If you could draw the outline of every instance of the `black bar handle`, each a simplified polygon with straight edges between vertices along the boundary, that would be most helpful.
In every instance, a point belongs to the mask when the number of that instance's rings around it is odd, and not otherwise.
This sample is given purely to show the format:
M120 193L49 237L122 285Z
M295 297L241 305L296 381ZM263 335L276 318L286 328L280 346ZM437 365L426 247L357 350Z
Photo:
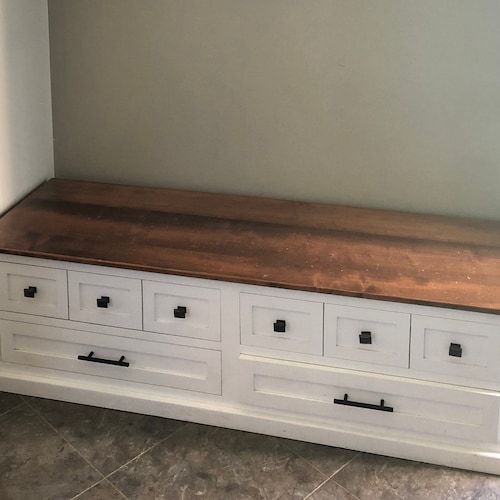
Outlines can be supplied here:
M83 355L78 355L78 360L104 364L114 365L116 366L129 367L129 363L125 361L125 356L122 355L119 360L111 360L100 358L94 357L94 351L91 351L87 356Z
M450 343L449 352L449 356L456 357L462 357L462 349L461 344L455 343Z
M394 411L393 407L387 406L386 407L384 399L381 399L379 405L353 401L348 401L348 394L344 394L344 399L334 399L334 404L336 404L355 407L368 409L387 412L392 412Z
M24 289L24 297L29 298L34 298L36 293L37 293L37 287L29 286L29 287Z
M359 335L359 340L360 344L372 344L372 335L371 331L362 331Z
M108 306L110 303L110 297L105 296L101 296L101 297L97 299L97 307L100 308L108 308Z
M187 311L187 307L183 306L179 306L174 309L174 317L176 318L185 319L186 317Z

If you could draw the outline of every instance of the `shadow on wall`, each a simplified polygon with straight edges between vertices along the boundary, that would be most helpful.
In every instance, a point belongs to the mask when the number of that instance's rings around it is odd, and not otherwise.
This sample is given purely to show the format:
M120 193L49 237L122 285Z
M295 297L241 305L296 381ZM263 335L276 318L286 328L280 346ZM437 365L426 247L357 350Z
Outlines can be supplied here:
M0 213L2 213L44 180L53 176L52 120L51 111L47 4L45 0L0 0Z
M13 190L13 181L12 148L11 119L12 111L9 106L9 86L8 56L7 52L8 46L8 26L7 17L9 4L2 0L0 4L0 173L1 177L0 188L0 214L9 206L9 195Z

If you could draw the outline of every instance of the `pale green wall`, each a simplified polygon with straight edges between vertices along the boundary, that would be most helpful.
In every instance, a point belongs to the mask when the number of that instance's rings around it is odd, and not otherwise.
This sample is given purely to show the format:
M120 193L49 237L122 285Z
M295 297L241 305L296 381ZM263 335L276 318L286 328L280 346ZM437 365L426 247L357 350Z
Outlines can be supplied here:
M50 18L56 176L259 195L441 213L464 214L500 219L500 1L493 0L49 0Z

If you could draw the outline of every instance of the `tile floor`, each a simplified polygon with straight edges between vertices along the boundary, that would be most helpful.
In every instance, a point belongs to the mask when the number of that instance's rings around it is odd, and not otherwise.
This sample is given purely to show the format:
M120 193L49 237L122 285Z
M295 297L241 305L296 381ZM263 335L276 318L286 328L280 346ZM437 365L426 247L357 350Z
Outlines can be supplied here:
M42 399L24 397L0 392L0 500L79 499L83 500L156 499L294 499L385 500L398 499L453 500L457 499L484 500L500 499L500 477L462 471L282 439L146 416Z

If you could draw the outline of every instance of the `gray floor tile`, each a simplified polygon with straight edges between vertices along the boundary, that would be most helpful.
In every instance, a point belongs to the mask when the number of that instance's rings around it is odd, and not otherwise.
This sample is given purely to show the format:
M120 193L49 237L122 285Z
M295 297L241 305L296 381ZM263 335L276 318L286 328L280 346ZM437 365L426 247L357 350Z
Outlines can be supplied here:
M307 500L358 500L358 498L336 483L334 479L331 479L322 486L311 495Z
M29 407L24 404L0 417L0 499L5 500L23 500L66 499L70 498L99 480L101 476L91 467L52 429Z
M23 401L21 397L15 394L4 392L0 392L0 415L1 415L15 407L20 405Z
M328 477L337 471L344 465L355 457L357 452L350 450L314 444L305 442L290 440L284 440L284 444L294 452L302 457Z
M104 480L99 483L90 489L78 496L75 500L123 500L126 498L118 492L107 480Z
M403 499L420 500L438 499L443 500L500 500L500 477L435 466L414 462L367 454L363 454L357 457L334 477L335 481L363 500L399 500Z
M36 398L31 398L28 403L33 405L48 422L55 427L60 434L77 449L79 453L105 475L109 474L125 463L171 434L185 424L179 421L88 406Z
M290 451L280 439L253 434L190 424L150 451L108 478L130 498L151 499L190 499L203 497L213 499L281 499L302 498L312 491L324 480L324 476L307 462Z
M123 496L82 458L71 445L105 472L113 470L152 446L157 445L110 476L110 481L130 499L192 499L196 498L223 499L277 499L302 498L320 486L309 498L313 500L366 500L500 500L500 477L457 470L305 443L121 412L33 398L27 399L36 412L18 396L0 392L0 500L57 500L68 499L89 488L77 498L85 500L123 500ZM339 468L343 468L322 486L322 481Z

